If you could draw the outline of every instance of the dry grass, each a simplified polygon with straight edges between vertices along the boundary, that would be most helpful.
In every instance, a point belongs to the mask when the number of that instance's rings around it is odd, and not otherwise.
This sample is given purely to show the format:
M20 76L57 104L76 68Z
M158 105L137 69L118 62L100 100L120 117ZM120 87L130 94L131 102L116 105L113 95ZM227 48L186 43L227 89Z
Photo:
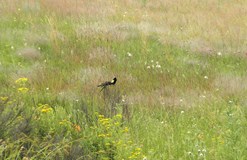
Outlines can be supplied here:
M91 64L94 63L98 65L102 66L112 63L116 62L116 55L109 50L109 49L102 47L95 47L97 48L93 48L89 53L88 61L91 61Z
M225 96L231 96L229 95L239 94L243 96L245 96L245 94L247 91L247 85L246 80L247 82L247 77L241 77L234 75L219 75L215 80L214 84L216 88L220 89Z
M67 0L58 1L54 0L31 1L22 1L11 0L1 2L2 7L1 8L2 12L16 12L18 7L22 9L31 8L37 8L36 11L44 10L54 12L56 12L61 15L71 15L75 17L97 19L98 23L107 23L112 21L112 20L127 24L136 25L138 29L144 33L158 33L164 43L168 42L187 47L193 50L208 53L214 53L220 51L224 53L239 54L245 55L247 51L247 23L247 4L245 0L231 1L216 1L212 0L204 1L195 0L157 1L153 1L139 2L131 0L117 1L89 1L85 0L81 1L77 0L73 1ZM120 37L125 37L127 33L121 32ZM101 30L104 25L97 25ZM89 33L91 29L89 26Z
M19 56L25 58L23 59L33 60L37 60L41 58L41 54L40 51L35 48L33 48L27 47L29 48L24 48L17 51L17 53Z
M245 55L247 51L246 43L247 31L247 15L246 17L247 4L242 0L236 1L218 2L211 0L204 2L196 0L156 1L139 2L131 0L117 1L89 1L85 0L81 1L77 0L73 1L66 0L58 1L57 0L29 1L22 1L9 0L1 3L1 9L3 13L17 12L19 7L23 11L29 9L36 12L46 11L56 13L63 16L70 16L75 19L90 20L90 23L75 24L74 28L77 38L85 37L88 38L101 35L101 37L110 41L125 41L129 38L133 38L137 31L145 35L150 35L156 32L159 36L159 40L163 43L170 43L184 47L196 51L207 54L214 54L218 52L222 52L222 54L235 53ZM92 88L98 83L106 80L106 78L116 76L108 70L112 63L117 61L115 54L107 48L94 46L89 50L82 54L68 54L66 59L78 64L87 64L89 67L74 72L72 76L78 77L69 84L62 82L55 84L56 77L54 80L54 85L60 84L59 91L64 88L83 86L81 89L89 92L93 92ZM126 83L117 82L121 85L127 85L126 90L132 94L130 102L150 105L163 104L174 106L180 105L181 96L173 90L169 91L164 90L154 91L147 94L137 93L135 89L131 90L133 85L137 82L136 77L134 77L126 71L119 76ZM46 27L46 36L28 32L24 34L28 43L41 45L51 43L57 53L60 53L60 48L58 40L67 43L67 36L60 32L56 25L56 19L52 16L48 16L48 26L33 26L34 31ZM243 88L239 86L234 86L235 83L239 84L239 80L235 80L220 76L215 82L216 87L226 88L228 87L233 88L227 91L234 94ZM29 49L17 51L24 58L36 59L40 53ZM193 65L198 65L207 66L206 62L201 62L197 60L185 59L183 63L190 63ZM196 102L199 96L195 91L188 91L188 95L195 97L192 101ZM191 104L189 101L185 103Z

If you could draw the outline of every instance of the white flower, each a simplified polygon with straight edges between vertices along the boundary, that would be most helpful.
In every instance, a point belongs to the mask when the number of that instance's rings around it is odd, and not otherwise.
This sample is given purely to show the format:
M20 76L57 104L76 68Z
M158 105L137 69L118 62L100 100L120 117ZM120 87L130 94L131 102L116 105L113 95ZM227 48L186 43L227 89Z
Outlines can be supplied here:
M14 46L11 46L11 49L14 50Z
M161 65L157 64L156 67L157 68L161 68Z
M188 152L187 151L188 155L192 155L192 152Z
M147 69L150 69L150 66L147 66Z
M147 160L147 157L143 157L143 160Z
M218 52L217 55L220 56L223 54L220 52Z
M151 64L152 63L155 61L151 60Z
M202 98L206 98L206 96L205 95L201 95Z
M208 76L204 76L204 79L208 79Z
M185 111L181 111L181 114L185 113L183 112Z
M127 52L127 55L130 57L132 57L132 54L129 52Z

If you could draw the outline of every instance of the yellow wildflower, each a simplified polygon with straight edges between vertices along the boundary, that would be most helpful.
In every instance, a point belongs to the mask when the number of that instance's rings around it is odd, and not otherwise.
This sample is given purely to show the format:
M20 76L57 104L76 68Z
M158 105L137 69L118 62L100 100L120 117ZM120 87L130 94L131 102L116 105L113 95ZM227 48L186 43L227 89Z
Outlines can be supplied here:
M117 145L121 145L123 143L122 140L120 140L115 144Z
M53 110L48 104L45 104L40 106L41 108L41 112L43 113L47 113L53 111Z
M128 127L125 127L123 130L123 132L127 133L129 131Z
M107 142L105 145L108 146L112 145L111 144Z
M105 153L105 151L103 150L99 150L98 153L100 154L101 153Z
M61 125L68 123L69 121L65 119L64 119L58 123Z
M52 111L52 108L45 108L41 109L42 114L43 113L46 113Z
M118 115L114 116L120 119L122 118L122 115L120 114L116 114Z
M25 87L20 87L22 88L18 88L18 92L23 93L27 93L29 89Z
M4 96L6 97L0 97L1 101L5 102L6 101L8 100L8 97Z
M98 119L99 117L100 119L105 117L103 116L105 115L98 115Z
M107 135L103 134L99 134L98 137L105 137Z
M17 84L25 83L29 80L27 78L23 77L18 79L14 82Z
M112 135L108 133L104 136L109 137L113 136Z

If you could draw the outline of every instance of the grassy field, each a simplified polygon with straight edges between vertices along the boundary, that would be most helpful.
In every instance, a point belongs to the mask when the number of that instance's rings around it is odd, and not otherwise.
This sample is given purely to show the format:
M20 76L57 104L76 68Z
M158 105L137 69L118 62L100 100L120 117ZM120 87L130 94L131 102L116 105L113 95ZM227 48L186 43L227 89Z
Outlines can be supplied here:
M84 159L89 160L100 159L133 159L137 160L194 159L220 159L224 160L241 159L247 159L247 25L247 4L246 0L230 1L218 1L210 0L204 1L192 0L156 1L138 0L111 1L27 0L2 0L0 4L0 151L0 159L21 159L25 160L46 159ZM116 85L110 86L101 92L97 85L107 80L111 80L115 75L118 79Z

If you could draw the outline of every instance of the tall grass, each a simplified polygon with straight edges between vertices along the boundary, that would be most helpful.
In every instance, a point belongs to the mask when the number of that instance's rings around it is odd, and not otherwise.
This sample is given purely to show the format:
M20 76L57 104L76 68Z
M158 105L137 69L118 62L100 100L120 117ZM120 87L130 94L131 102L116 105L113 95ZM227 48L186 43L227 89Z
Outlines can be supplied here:
M1 15L0 20L0 89L0 153L2 159L246 159L246 119L247 91L246 78L247 63L245 54L246 50L246 32L244 10L247 4L242 1L235 2L195 1L157 2L145 1L117 1L111 2L61 1L47 1L6 1L0 2ZM115 76L118 78L117 84L101 92L97 85L105 80L109 80ZM99 10L94 10L97 5Z

